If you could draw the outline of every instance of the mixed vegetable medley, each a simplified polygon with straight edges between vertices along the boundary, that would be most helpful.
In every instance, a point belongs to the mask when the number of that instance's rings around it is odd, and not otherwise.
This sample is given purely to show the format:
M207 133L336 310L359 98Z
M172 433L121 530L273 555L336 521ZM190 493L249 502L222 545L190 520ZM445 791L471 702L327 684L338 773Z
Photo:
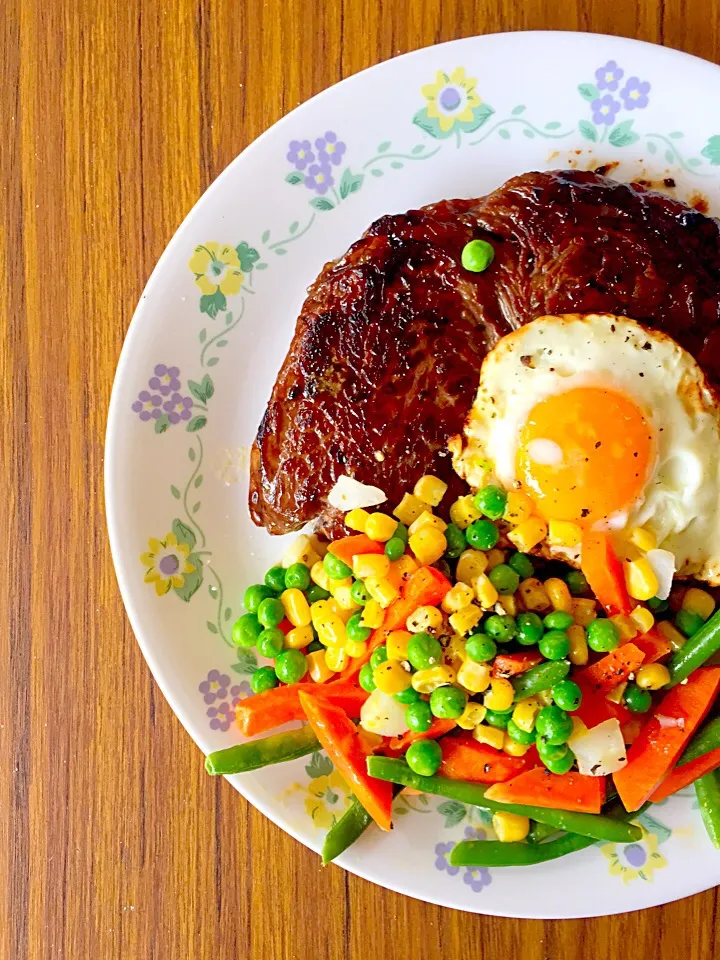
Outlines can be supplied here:
M390 513L355 507L343 517L350 534L327 544L305 535L297 538L280 564L244 593L245 614L233 625L234 643L256 649L268 662L252 675L253 696L237 706L237 724L244 735L255 738L291 721L305 721L299 729L266 736L208 755L205 768L214 775L244 772L324 749L353 791L352 805L325 837L323 862L337 858L372 823L391 830L393 796L403 788L448 797L489 810L497 841L462 841L449 854L457 866L527 865L554 859L600 841L635 842L642 833L632 821L644 807L694 783L705 825L714 844L720 848L720 716L712 718L719 705L720 667L712 659L720 649L720 613L710 592L677 584L663 601L655 573L642 555L656 546L649 530L633 529L627 551L606 532L583 533L572 524L549 524L534 515L524 495L491 484L451 504L448 523L436 513L448 488L439 478L425 475ZM571 542L582 543L582 571L529 553L544 542Z

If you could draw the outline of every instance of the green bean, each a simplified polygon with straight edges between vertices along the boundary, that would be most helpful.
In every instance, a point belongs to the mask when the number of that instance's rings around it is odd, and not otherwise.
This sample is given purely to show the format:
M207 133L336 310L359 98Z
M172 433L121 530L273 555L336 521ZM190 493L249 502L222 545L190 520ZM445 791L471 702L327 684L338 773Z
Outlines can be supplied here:
M643 835L640 828L600 815L530 806L499 803L486 799L485 794L487 787L477 783L449 779L441 776L424 777L414 773L403 760L375 756L368 758L367 768L370 775L380 779L409 786L423 792L447 797L464 803L481 807L491 812L505 811L528 817L539 822L553 825L557 829L592 837L598 840L626 843L639 841Z
M343 815L330 829L326 835L322 849L322 862L324 866L333 860L351 846L362 834L372 822L372 818L365 810L354 795L350 807Z
M519 675L512 682L515 689L515 699L519 700L527 698L552 687L567 677L570 671L570 663L566 660L555 661L542 663Z
M528 842L538 844L547 840L552 836L558 833L557 828L553 825L535 822L532 822L528 837Z
M320 749L321 746L308 723L298 730L274 735L258 740L237 745L211 753L206 757L205 768L208 773L214 775L226 775L251 771L272 764L293 760Z
M694 738L688 746L678 761L677 765L680 766L693 760L719 747L720 747L720 716L707 724Z
M694 784L702 818L711 841L715 847L720 849L720 776L716 770L698 779Z
M669 662L668 667L671 678L670 686L674 686L684 680L697 668L701 666L714 654L720 650L720 609L712 615L692 637L688 639L682 648L676 652Z

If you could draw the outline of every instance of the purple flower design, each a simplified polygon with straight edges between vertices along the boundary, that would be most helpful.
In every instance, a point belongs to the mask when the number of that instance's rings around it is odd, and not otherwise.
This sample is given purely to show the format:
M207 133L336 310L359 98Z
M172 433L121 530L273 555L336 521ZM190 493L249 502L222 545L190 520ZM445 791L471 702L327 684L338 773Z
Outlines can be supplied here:
M602 90L617 91L620 80L624 77L624 70L620 68L614 60L610 60L606 64L595 71L596 83L598 89Z
M305 186L323 196L334 184L334 179L332 175L330 166L325 163L321 164L314 164L309 167L308 174L305 179Z
M154 375L149 381L149 387L164 396L168 396L174 391L178 391L181 386L179 378L179 368L175 367L168 367L163 364L157 364L154 369Z
M225 700L228 694L228 690L230 683L230 678L227 674L222 674L216 668L209 671L206 679L199 684L198 689L203 696L206 704L210 705L214 704L217 700ZM238 689L239 692L239 687L233 687L233 692Z
M231 688L230 693L233 708L236 708L240 703L240 702L253 694L250 684L246 681L243 681L240 685L235 685Z
M193 402L190 397L183 397L178 393L173 393L170 399L163 404L163 408L166 413L171 424L177 424L182 420L186 421L190 419Z
M611 95L606 93L606 95L593 101L591 105L593 113L592 117L594 124L607 125L612 125L617 114L621 108L621 103Z
M318 152L318 158L321 163L330 163L337 166L342 162L342 158L346 151L346 146L344 142L338 140L337 134L332 131L326 131L323 137L315 139L315 146Z
M138 395L138 399L132 403L132 410L138 414L141 421L158 420L162 415L162 397L158 394L151 394L147 390L143 390Z
M219 730L223 732L227 732L235 721L235 708L225 701L216 707L209 707L207 711L207 715L210 719L209 727L213 730Z
M649 82L642 81L637 77L630 77L621 91L620 95L623 101L623 105L627 110L642 109L648 106L649 100L648 96L651 86Z
M483 829L474 828L470 826L466 826L464 834L466 840L484 840L486 837L486 833Z
M436 844L435 849L436 860L434 865L436 870L445 871L451 876L456 876L461 868L450 865L447 857L455 845L454 841L453 842L441 843Z
M311 148L310 140L290 140L287 159L299 171L303 171L315 160L315 156Z
M473 892L477 893L481 892L483 888L488 886L493 882L489 871L486 867L478 868L473 868L467 867L463 876L463 882L470 887Z

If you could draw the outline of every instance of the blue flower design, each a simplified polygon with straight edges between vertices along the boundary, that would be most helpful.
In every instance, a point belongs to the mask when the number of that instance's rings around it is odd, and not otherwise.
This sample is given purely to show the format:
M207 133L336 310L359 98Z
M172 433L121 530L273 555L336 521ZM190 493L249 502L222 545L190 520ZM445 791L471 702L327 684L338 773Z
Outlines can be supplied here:
M637 77L630 77L623 88L620 92L624 108L628 110L643 109L648 106L649 100L648 96L651 86L649 82L642 81Z
M492 879L489 871L486 867L478 868L473 868L467 867L463 877L463 882L470 887L473 892L478 893L485 887L492 883Z
M624 75L624 71L614 60L610 60L606 64L595 71L597 89L602 90L617 91L620 81Z
M436 844L435 849L436 860L434 865L436 870L445 871L451 876L456 876L461 868L450 865L447 857L456 844L453 842L446 843L440 843Z
M320 195L324 195L334 184L334 179L331 172L331 167L326 163L314 164L309 167L305 180L305 186Z
M311 148L310 140L291 140L289 144L289 149L287 155L287 160L299 171L303 171L315 160L315 156Z
M621 103L611 95L607 94L604 96L592 101L591 107L593 112L592 119L595 124L609 126L613 124L616 116L621 108Z
M338 140L336 132L331 131L326 131L323 137L315 139L315 146L318 152L318 159L320 163L331 164L337 166L342 162L342 158L346 151L346 146L344 142Z

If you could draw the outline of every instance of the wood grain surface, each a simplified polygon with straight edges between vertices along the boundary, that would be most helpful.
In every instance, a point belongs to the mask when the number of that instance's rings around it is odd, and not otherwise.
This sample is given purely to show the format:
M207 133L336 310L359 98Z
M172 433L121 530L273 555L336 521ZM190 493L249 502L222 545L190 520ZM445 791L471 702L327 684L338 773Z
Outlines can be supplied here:
M636 960L708 960L718 954L718 891L643 913L590 921L522 922L465 915L398 896L329 867L254 810L226 783L205 777L200 755L157 690L129 628L116 584L106 537L102 483L105 416L117 359L132 312L152 267L189 208L234 156L288 110L338 80L378 61L442 40L509 29L568 29L615 33L663 43L720 61L720 0L522 0L326 0L3 0L0 30L0 484L0 759L0 960L185 960L395 960L400 958L601 960L630 955ZM538 69L552 69L538 48Z

